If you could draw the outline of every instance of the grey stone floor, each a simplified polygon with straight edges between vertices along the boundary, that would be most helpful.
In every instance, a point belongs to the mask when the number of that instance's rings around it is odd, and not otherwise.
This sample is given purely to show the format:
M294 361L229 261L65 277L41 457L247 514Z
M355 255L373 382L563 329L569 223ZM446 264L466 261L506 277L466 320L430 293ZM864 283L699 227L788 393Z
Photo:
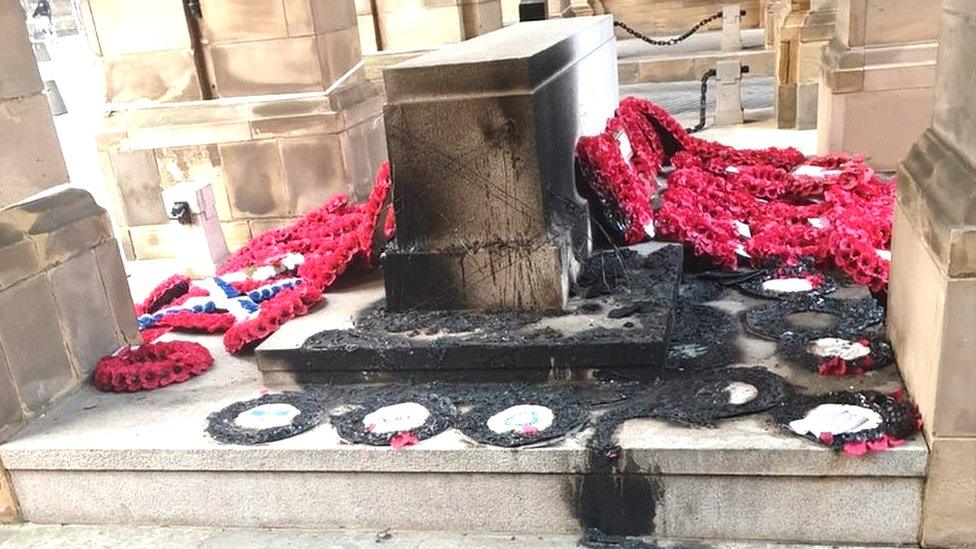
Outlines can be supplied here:
M517 536L430 532L339 532L287 529L230 529L175 527L128 527L27 525L0 527L0 549L33 548L43 549L83 547L87 549L121 547L133 548L212 549L224 548L245 549L272 548L341 548L345 549L368 548L414 549L425 548L549 549L579 547L579 537L563 535ZM662 549L694 548L699 549L774 549L790 547L802 547L808 549L825 549L829 546L737 542L693 543L670 541L656 543Z
M635 38L622 39L617 41L618 58L622 60L651 59L662 59L672 57L686 57L701 52L714 52L721 49L721 39L722 33L718 31L700 31L684 41L672 46L654 46ZM742 32L743 50L760 50L764 48L764 37L762 29L747 29ZM652 38L669 38L670 36L656 37Z
M663 107L676 118L687 125L697 124L700 99L700 81L686 82L647 83L620 85L620 97L634 96L649 100ZM742 99L747 121L755 121L768 119L774 117L774 81L772 77L748 77L743 79L742 88ZM710 119L715 109L715 81L710 79L707 97L707 115Z

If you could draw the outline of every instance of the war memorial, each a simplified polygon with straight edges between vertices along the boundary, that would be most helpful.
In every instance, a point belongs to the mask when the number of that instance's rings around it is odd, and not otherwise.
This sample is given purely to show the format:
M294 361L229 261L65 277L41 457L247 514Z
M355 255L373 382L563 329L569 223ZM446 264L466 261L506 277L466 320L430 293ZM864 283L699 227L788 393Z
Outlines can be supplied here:
M971 0L759 0L727 3L703 0L88 0L49 3L0 0L0 524L0 547L40 544L48 529L94 528L118 545L252 546L218 534L207 544L178 536L208 529L265 532L274 547L294 532L328 532L308 546L358 546L426 540L426 546L627 547L976 546L976 4ZM64 75L43 59L82 42L99 95L83 119ZM124 538L142 527L181 533L170 539ZM369 534L345 545L328 535Z

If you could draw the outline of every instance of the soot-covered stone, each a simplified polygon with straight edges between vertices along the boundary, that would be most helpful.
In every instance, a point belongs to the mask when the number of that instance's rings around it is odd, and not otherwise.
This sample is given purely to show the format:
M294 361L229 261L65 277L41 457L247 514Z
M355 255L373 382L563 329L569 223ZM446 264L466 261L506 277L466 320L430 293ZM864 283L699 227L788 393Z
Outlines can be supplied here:
M746 311L743 316L743 322L748 332L765 339L778 340L788 337L812 339L839 332L857 332L879 323L884 319L884 309L872 298L868 298L848 300L819 297L792 301L783 301L760 306ZM822 313L832 315L837 320L833 326L820 327L814 326L799 326L790 322L787 317L799 313Z
M457 425L463 433L476 441L496 446L511 447L531 445L554 440L578 431L588 420L589 412L564 391L550 391L538 389L526 389L506 394L499 398L486 398L460 417ZM489 420L497 414L516 406L525 405L542 407L552 413L552 423L540 430L530 428L499 433L490 428Z
M728 366L734 363L740 358L741 352L735 342L738 329L735 317L723 311L704 305L682 303L677 309L668 354L667 368L676 369L704 369Z
M294 392L286 392L278 394L269 394L256 399L234 403L209 416L207 432L217 441L228 444L252 445L266 443L289 438L309 430L321 423L324 416L318 401L313 395ZM283 404L292 406L300 412L285 425L262 429L255 429L243 427L237 423L237 419L241 414L258 407L275 404Z
M727 368L707 371L666 381L653 390L649 399L653 405L649 411L651 416L683 424L710 426L722 419L764 412L782 403L786 395L785 383L781 377L763 368L748 368Z
M684 303L698 304L716 300L721 297L725 290L723 286L713 280L700 277L686 277L682 282L679 291L679 298Z

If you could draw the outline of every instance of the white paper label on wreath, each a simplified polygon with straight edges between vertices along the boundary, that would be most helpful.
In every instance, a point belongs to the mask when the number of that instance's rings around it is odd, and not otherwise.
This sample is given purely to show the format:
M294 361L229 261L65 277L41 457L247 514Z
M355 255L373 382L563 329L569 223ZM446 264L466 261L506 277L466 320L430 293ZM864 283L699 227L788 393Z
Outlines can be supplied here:
M892 255L890 250L876 249L876 253L880 259L890 262Z
M619 146L621 156L628 165L632 166L633 148L625 131L619 131L615 136Z
M249 409L242 412L235 418L234 423L239 427L247 429L260 430L283 427L291 424L296 417L301 414L300 410L294 406L286 403L271 403L257 406Z
M487 427L496 434L502 434L511 432L524 433L542 432L551 426L555 417L551 409L538 405L516 405L497 413L489 418L486 423Z
M873 410L859 406L829 403L819 405L808 412L804 418L790 422L789 428L799 435L811 434L817 436L823 433L828 433L835 435L873 429L879 427L883 422L882 416Z
M815 228L822 229L826 226L824 221L820 218L809 218L808 223Z
M405 402L380 408L365 416L363 420L363 425L367 432L383 434L388 433L411 431L424 425L431 414L429 410L421 404L414 402Z
M808 347L808 352L820 357L838 357L846 361L854 360L870 355L870 348L858 342L837 338L820 338L810 343Z
M781 279L771 279L762 283L762 288L767 291L782 293L809 292L815 288L809 279L803 278L783 278Z
M655 227L653 222L650 222L644 226L644 230L646 235L650 238L654 238L656 234L656 232Z
M727 166L725 170L727 173L731 173L736 174L740 173L740 169L738 167L734 166Z
M737 381L733 381L725 388L729 395L729 404L736 405L740 405L745 404L753 400L759 395L759 391L755 386L748 383Z
M740 236L748 239L752 237L751 232L749 225L740 221L734 221L735 228Z
M738 244L736 248L736 254L737 254L746 258L751 258L752 256L747 252L743 244Z

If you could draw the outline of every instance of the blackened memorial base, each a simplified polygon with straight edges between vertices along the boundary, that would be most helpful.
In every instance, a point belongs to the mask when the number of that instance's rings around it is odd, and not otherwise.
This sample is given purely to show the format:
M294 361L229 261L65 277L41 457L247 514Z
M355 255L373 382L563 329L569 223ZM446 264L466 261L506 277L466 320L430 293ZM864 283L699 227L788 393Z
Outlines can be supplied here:
M328 294L324 309L286 325L257 349L259 367L267 385L409 381L503 381L588 380L601 368L627 372L631 378L654 377L665 362L681 274L682 250L677 244L647 243L596 254L583 268L579 283L565 310L545 313L523 312L406 311L392 312L385 309L382 281L376 279L359 287Z

